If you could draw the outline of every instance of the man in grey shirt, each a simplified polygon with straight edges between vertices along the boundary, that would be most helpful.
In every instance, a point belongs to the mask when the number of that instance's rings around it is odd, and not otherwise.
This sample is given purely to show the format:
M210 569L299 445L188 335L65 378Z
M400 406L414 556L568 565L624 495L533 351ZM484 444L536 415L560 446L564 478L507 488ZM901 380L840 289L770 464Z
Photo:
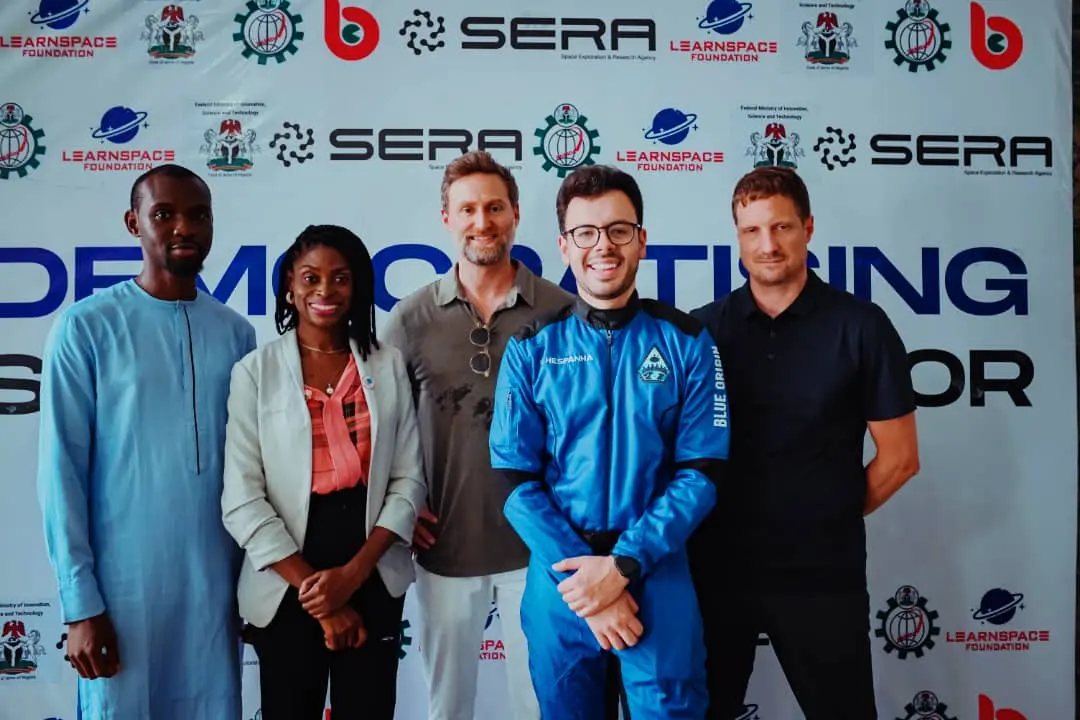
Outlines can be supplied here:
M422 512L414 537L417 560L416 596L420 607L419 642L428 680L430 720L471 720L474 715L480 647L492 602L497 607L501 623L513 720L539 720L540 714L529 671L525 638L520 625L520 607L529 553L502 513L509 489L491 468L488 438L498 366L508 339L521 327L572 303L572 296L509 257L519 219L518 189L513 175L483 150L462 155L447 166L442 183L442 220L458 249L457 261L448 273L396 304L382 335L404 353L416 399L429 493L429 511Z

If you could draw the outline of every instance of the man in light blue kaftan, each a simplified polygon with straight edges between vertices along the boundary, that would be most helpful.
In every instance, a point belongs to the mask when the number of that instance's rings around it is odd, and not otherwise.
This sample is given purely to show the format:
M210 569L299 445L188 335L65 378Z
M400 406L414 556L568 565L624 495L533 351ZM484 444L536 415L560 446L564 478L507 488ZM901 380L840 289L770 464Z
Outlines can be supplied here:
M254 329L242 316L195 287L195 277L210 244L193 209L206 185L175 170L150 177L140 204L156 203L155 218L138 228L140 209L131 211L147 259L143 273L76 302L60 315L50 334L43 359L38 491L44 515L47 550L57 578L62 620L69 625L69 655L79 674L79 713L84 720L240 720L241 712L239 620L235 602L240 553L219 519L229 376L234 363L256 347ZM81 621L97 623L92 648L79 658L71 642ZM188 298L162 299L175 277L163 273L188 267ZM118 654L118 666L106 671L109 653ZM209 218L209 189L205 189L205 215ZM152 294L147 288L167 288Z

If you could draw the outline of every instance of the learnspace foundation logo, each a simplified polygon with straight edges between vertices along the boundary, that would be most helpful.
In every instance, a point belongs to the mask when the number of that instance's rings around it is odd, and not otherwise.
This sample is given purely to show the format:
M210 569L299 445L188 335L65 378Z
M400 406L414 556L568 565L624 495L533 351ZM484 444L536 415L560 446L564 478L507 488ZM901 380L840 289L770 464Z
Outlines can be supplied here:
M304 38L304 33L298 27L303 21L302 15L290 13L290 0L249 0L246 4L247 13L235 15L234 20L239 26L239 31L233 34L233 40L241 44L243 58L256 57L259 65L265 65L272 59L279 63L284 62L298 51L297 44Z
M946 633L946 642L962 646L967 652L1029 652L1033 645L1050 643L1050 630L1035 628L1024 622L1020 613L1025 611L1025 599L1023 593L1013 592L1005 588L997 587L989 590L983 594L978 607L971 610L971 619L983 626L991 626L985 630L955 630ZM1013 623L1019 618L1019 623Z
M538 143L534 149L534 154L543 158L543 170L548 171L555 170L560 178L564 177L571 171L583 165L595 164L595 157L600 151L598 131L588 128L587 119L573 104L565 103L557 106L553 113L545 118L545 126L536 130L534 134L538 139Z
M98 50L117 48L117 36L91 36L68 32L77 27L81 17L90 12L90 0L41 0L36 9L27 11L29 25L45 29L46 33L30 35L0 35L0 50L20 50L23 57L46 58L93 58ZM8 6L14 3L8 0Z
M669 50L686 55L691 62L702 62L735 64L760 62L763 55L777 55L780 42L774 39L763 39L754 34L752 10L754 3L735 0L711 0L704 9L704 15L697 18L696 28L709 39L683 39L670 41Z
M724 152L714 149L704 150L692 149L693 142L692 137L699 130L698 114L675 107L668 107L657 112L648 126L642 130L642 139L653 146L660 145L662 149L629 149L616 151L616 162L633 166L637 172L702 173L706 167L718 165L724 162Z
M898 659L905 660L910 654L920 659L925 652L935 646L935 637L941 633L935 622L938 617L937 611L929 610L927 606L927 598L922 596L914 586L901 586L892 597L887 600L887 608L877 612L876 616L881 626L875 630L875 636L885 639L884 648L885 652L891 654L895 652Z
M161 163L174 162L176 158L176 149L155 147L138 147L139 143L131 145L149 125L149 112L120 105L112 107L105 111L96 125L89 130L89 144L98 145L98 148L87 147L61 150L61 159L63 163L79 166L85 172L144 172Z
M0 180L8 180L13 174L19 177L24 177L32 170L38 167L40 163L39 157L47 152L42 140L46 137L44 131L33 127L31 116L26 114L21 106L15 103L2 103L0 107Z

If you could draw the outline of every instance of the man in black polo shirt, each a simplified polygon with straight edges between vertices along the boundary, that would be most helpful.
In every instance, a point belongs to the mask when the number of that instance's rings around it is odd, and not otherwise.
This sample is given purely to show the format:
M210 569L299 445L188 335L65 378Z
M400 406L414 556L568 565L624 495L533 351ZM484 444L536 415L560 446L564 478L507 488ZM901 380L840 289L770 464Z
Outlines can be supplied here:
M750 281L726 297L691 313L706 324L717 343L725 370L732 428L729 473L719 491L714 513L696 532L690 546L693 573L705 625L712 720L731 720L741 715L760 631L767 634L799 705L808 720L874 720L876 714L870 650L864 516L878 508L918 471L914 394L905 347L882 309L825 283L806 267L813 222L807 189L797 174L786 168L761 167L741 178L734 191L732 205L741 257ZM864 439L868 428L877 452L870 464L863 465Z

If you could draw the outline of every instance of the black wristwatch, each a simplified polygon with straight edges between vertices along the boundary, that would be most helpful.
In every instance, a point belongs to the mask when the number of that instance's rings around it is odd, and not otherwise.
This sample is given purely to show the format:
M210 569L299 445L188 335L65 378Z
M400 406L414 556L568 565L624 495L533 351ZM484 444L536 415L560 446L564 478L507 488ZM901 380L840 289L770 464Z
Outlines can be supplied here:
M616 555L614 558L615 567L619 574L628 579L631 583L635 581L639 578L641 570L640 563L633 557Z

